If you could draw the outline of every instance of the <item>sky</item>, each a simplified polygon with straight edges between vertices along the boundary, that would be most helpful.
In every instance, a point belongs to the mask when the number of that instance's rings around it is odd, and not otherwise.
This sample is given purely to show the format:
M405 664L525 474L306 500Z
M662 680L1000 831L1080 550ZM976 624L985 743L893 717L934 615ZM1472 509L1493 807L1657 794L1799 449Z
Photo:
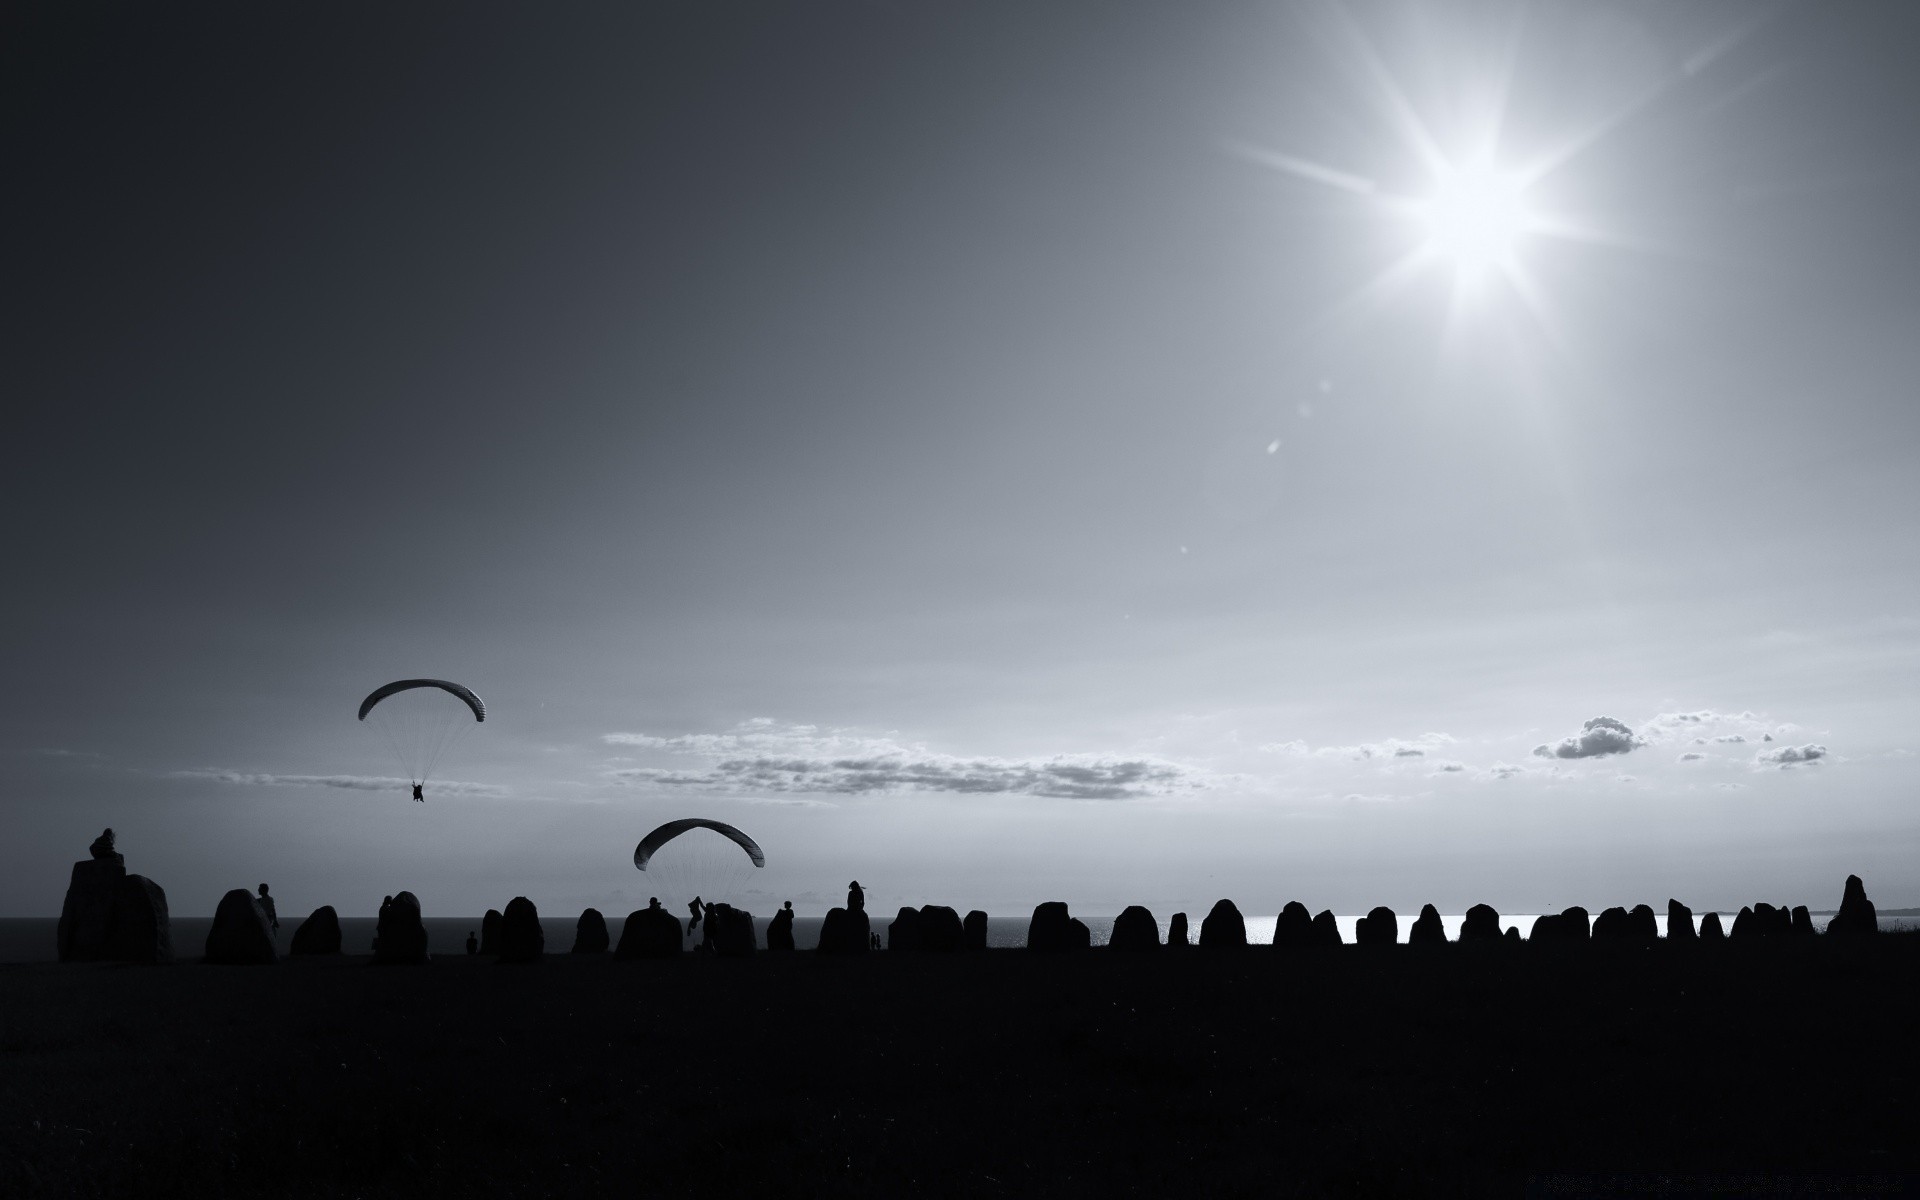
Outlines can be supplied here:
M0 914L57 914L70 865L105 825L181 916L209 914L225 890L270 880L283 911L366 915L403 887L432 915L470 915L524 893L553 917L645 905L631 847L664 820L703 815L748 829L767 852L739 902L819 914L857 877L876 911L933 902L1015 916L1055 898L1083 911L1313 908L1536 912L1570 905L1836 903L1851 872L1882 907L1918 905L1920 382L1920 8L1841 3L1084 4L507 6L10 6L0 47L5 156L6 582L0 589ZM417 675L462 681L488 705L410 802L407 765L354 711L375 685Z

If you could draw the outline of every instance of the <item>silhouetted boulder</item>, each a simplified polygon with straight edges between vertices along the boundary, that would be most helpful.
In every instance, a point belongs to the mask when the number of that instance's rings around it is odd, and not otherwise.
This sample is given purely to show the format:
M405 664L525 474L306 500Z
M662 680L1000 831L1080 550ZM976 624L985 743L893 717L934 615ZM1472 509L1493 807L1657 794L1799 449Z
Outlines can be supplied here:
M1448 941L1442 920L1433 904L1425 904L1409 931L1409 943L1416 945L1444 945Z
M626 919L614 953L617 960L678 959L683 948L683 927L677 916L658 906L631 912Z
M113 923L114 907L126 874L122 856L114 852L109 857L95 857L73 863L57 929L59 961L92 961L104 958Z
M1527 939L1530 943L1548 943L1558 940L1560 921L1559 915L1550 913L1537 916L1529 932Z
M1792 932L1790 907L1759 903L1754 906L1755 916L1768 937L1783 938L1791 936Z
M1485 904L1477 904L1467 910L1458 936L1461 943L1496 940L1502 936L1499 913L1492 907Z
M1276 918L1272 942L1272 946L1291 948L1309 946L1313 941L1312 918L1305 906L1297 901L1289 901Z
M970 950L985 950L988 945L988 916L983 910L971 910L964 919L963 927L965 949Z
M1142 906L1134 905L1127 908L1115 919L1108 943L1110 949L1132 952L1157 950L1162 947L1157 923L1148 909Z
M1068 925L1068 945L1071 950L1089 950L1092 944L1090 928L1083 922L1077 918L1069 918Z
M1066 902L1043 902L1036 907L1030 919L1026 946L1029 950L1043 952L1062 952L1075 949L1076 938L1071 928L1072 919Z
M1749 907L1743 907L1735 919L1729 935L1730 940L1741 942L1753 942L1788 936L1792 933L1790 912L1763 902Z
M296 929L290 943L290 954L299 956L341 954L343 938L336 910L330 904L316 909Z
M1593 923L1591 933L1593 941L1617 945L1633 945L1650 944L1658 938L1657 918L1649 906L1639 905L1630 910L1617 906L1605 909Z
M1507 943L1511 945L1516 945L1521 944L1523 940L1518 926L1509 926L1506 931L1504 938Z
M957 911L948 906L926 905L919 910L919 947L922 952L935 953L951 953L961 951L965 945L965 935L963 923Z
M1670 898L1668 906L1667 938L1671 941L1693 941L1698 939L1691 910L1686 906L1675 899Z
M819 954L865 954L870 948L871 926L865 910L850 910L843 908L829 909L823 922L817 948Z
M791 907L783 907L772 917L766 932L767 949L771 952L791 952L795 950L793 923L795 917Z
M237 964L272 964L279 960L267 914L247 888L238 888L225 893L218 906L205 944L205 960L210 963Z
M920 917L917 908L901 907L887 929L887 949L891 952L914 952L920 949Z
M1725 941L1726 937L1720 917L1717 912L1708 912L1700 920L1699 937L1702 942L1710 942L1717 943Z
M1791 934L1795 937L1811 937L1817 935L1812 923L1809 909L1805 905L1793 907L1790 916Z
M495 955L499 953L499 932L502 915L499 910L488 909L484 915L481 928L479 954Z
M1356 932L1356 944L1364 946L1373 945L1395 945L1398 939L1397 915L1389 907L1377 906L1366 915L1358 920Z
M1876 934L1878 930L1876 909L1866 895L1862 880L1856 875L1849 875L1845 882L1841 906L1826 927L1826 934L1843 938Z
M152 880L138 874L127 874L121 878L117 887L108 937L102 949L102 956L110 961L149 964L170 963L173 959L169 912L164 890Z
M571 954L604 954L610 947L610 936L603 914L595 908L589 907L582 912L576 923L576 936L571 950Z
M374 943L374 963L378 965L424 965L429 962L428 939L422 920L420 902L411 892L402 891L383 904L379 915Z
M540 961L544 954L544 933L534 904L526 896L512 898L504 911L498 930L499 961L503 963L532 963Z
M1560 913L1562 934L1567 940L1578 943L1585 943L1591 939L1591 924L1588 911L1580 906L1571 906Z
M748 911L723 903L715 905L712 915L708 919L714 922L711 929L714 953L721 957L738 958L751 957L757 949L757 938L752 916Z
M1185 912L1176 912L1170 919L1170 925L1166 945L1170 948L1185 948L1190 947L1188 918Z
M1247 944L1244 918L1231 900L1223 898L1216 903L1202 922L1199 943L1202 948L1244 948Z
M1639 904L1628 911L1630 935L1637 941L1643 944L1652 944L1659 939L1659 926L1657 916L1649 905Z
M1344 941L1335 916L1330 910L1324 910L1313 918L1313 944L1322 947L1338 947L1343 945Z

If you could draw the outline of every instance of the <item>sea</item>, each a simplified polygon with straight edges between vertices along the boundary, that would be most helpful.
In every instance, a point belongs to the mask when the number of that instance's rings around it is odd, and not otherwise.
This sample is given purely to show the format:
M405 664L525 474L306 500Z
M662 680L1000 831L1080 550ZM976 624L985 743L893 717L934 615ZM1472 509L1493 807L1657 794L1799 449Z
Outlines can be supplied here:
M0 965L57 961L57 918L0 918ZM423 918L431 954L463 955L468 932L478 933L482 920L477 916L465 918ZM200 955L212 923L212 917L174 917L170 923L176 959L190 961ZM989 917L987 942L991 948L1022 948L1026 941L1028 917ZM371 954L376 923L374 917L341 917L343 949L348 954ZM558 919L543 918L549 953L565 953L572 946L574 917ZM823 918L801 916L795 920L795 945L807 949L817 944ZM1245 916L1249 943L1271 944L1275 915ZM1080 917L1088 926L1094 946L1106 945L1111 933L1113 917ZM1502 928L1517 926L1524 937L1538 914L1511 914L1502 916ZM1354 943L1359 915L1335 916L1345 943ZM1449 939L1457 938L1464 914L1441 915ZM1916 920L1905 915L1891 919L1881 916L1882 929L1913 927ZM298 921L283 921L279 934L279 945L284 953ZM612 942L617 945L625 918L609 916L606 921ZM1399 941L1407 942L1412 915L1400 915ZM1831 913L1811 914L1815 928L1823 931ZM769 918L755 917L762 946ZM888 916L873 922L884 941ZM1190 937L1197 940L1200 920L1191 917ZM1663 938L1666 932L1665 914L1655 914ZM1721 913L1722 922L1730 930L1733 913ZM1169 921L1159 920L1163 940L1167 937ZM1696 912L1696 922L1706 914Z

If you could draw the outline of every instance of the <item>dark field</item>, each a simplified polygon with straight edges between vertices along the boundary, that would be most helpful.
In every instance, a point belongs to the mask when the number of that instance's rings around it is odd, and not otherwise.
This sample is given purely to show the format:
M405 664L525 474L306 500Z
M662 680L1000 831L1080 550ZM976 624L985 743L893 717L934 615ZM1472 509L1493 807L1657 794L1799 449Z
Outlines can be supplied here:
M1869 1195L1877 1177L1901 1191L1918 1171L1920 936L1884 935L1863 948L1811 944L1627 951L1516 946L1244 953L886 955L633 963L556 956L529 968L448 956L425 968L372 968L361 958L290 961L274 967L39 965L0 969L0 1195L250 1194L279 1195L857 1194L1502 1194L1652 1186L1655 1173L1713 1174L1735 1190Z

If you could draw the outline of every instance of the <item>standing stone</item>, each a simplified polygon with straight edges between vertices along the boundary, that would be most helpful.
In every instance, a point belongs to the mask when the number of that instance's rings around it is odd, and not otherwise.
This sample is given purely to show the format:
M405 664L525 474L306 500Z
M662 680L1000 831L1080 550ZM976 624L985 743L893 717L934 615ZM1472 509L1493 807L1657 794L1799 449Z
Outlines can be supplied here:
M887 950L895 952L914 952L920 950L920 920L918 909L904 906L897 910L896 917L889 924L887 931Z
M1398 939L1397 915L1389 907L1377 906L1357 922L1356 943L1363 946L1372 945L1392 946L1396 944Z
M1202 922L1199 943L1202 948L1219 948L1236 949L1246 947L1247 943L1244 918L1231 900L1223 898L1216 903Z
M1523 938L1517 925L1508 927L1504 936L1506 942L1510 945L1521 945Z
M817 948L818 954L864 954L869 951L871 929L868 916L864 910L851 910L843 908L833 908L828 911L823 922Z
M1724 941L1726 937L1721 920L1717 912L1707 912L1700 921L1699 937L1702 942L1712 942L1716 943Z
M1676 899L1670 898L1668 905L1668 914L1667 937L1669 941L1693 941L1698 939L1691 910Z
M1640 904L1633 907L1628 913L1630 934L1638 943L1650 945L1659 940L1659 929L1657 916L1649 905Z
M148 964L173 962L169 911L164 891L157 883L141 875L129 874L122 877L117 887L110 930L102 955L111 961Z
M766 933L767 949L771 952L793 952L795 948L793 928L794 913L789 903L776 912L770 922Z
M1188 918L1185 912L1177 912L1171 917L1167 943L1168 948L1186 948L1190 946Z
M1849 875L1845 882L1842 901L1839 910L1830 920L1826 929L1827 935L1845 937L1870 935L1878 933L1877 910L1866 895L1862 880L1856 875Z
M1548 943L1558 940L1560 927L1560 917L1551 913L1538 915L1529 932L1527 940L1531 943Z
M373 961L377 965L424 965L430 962L427 934L422 923L420 902L410 891L401 891L381 907L375 936Z
M715 906L711 919L714 923L711 930L714 951L719 957L738 958L752 957L757 948L756 933L751 912L721 902Z
M615 953L617 960L676 959L681 956L683 945L683 930L679 918L662 908L656 906L631 912L626 919Z
M1813 926L1809 909L1805 905L1793 907L1790 914L1791 934L1795 937L1809 937L1817 935Z
M331 905L324 905L314 910L296 929L291 940L289 953L296 956L319 955L334 955L342 953L343 937L336 910Z
M603 914L595 908L589 906L581 913L576 925L576 937L571 950L571 954L585 954L594 955L606 953L610 944L610 936Z
M1494 908L1483 903L1470 907L1465 915L1459 936L1460 943L1498 940L1502 935L1499 913Z
M205 944L205 960L210 963L237 964L271 964L279 961L268 917L251 892L244 887L228 891L220 901Z
M983 951L988 948L989 917L983 910L970 910L964 919L963 928L965 949L971 951Z
M1135 905L1126 908L1114 921L1108 944L1109 949L1127 952L1160 950L1161 946L1159 930L1151 912L1143 906Z
M1629 940L1629 921L1627 909L1616 906L1603 910L1595 920L1592 927L1592 937L1595 942L1612 942Z
M123 856L113 853L106 857L95 857L74 863L57 928L57 941L60 961L93 961L103 958L113 922L113 911L122 880L126 877Z
M1560 916L1560 931L1567 940L1578 943L1588 942L1592 934L1588 910L1576 905L1563 910Z
M1339 947L1345 944L1339 928L1337 919L1331 910L1323 910L1313 918L1313 945L1320 947Z
M535 906L526 896L512 898L506 907L499 925L499 961L503 963L532 963L540 961L544 953L544 935Z
M965 933L962 920L956 910L948 906L926 905L919 910L919 929L920 951L932 953L955 953L965 948Z
M1765 930L1754 909L1749 906L1743 906L1735 917L1729 935L1729 941L1750 941L1757 940L1765 936Z
M481 928L479 954L495 955L499 953L499 934L502 914L499 910L490 909L484 914Z
M1072 930L1068 905L1064 902L1043 902L1035 908L1030 920L1026 946L1029 950L1049 953L1064 952L1074 948L1075 937Z
M1409 931L1409 944L1444 945L1448 942L1442 920L1435 907L1431 903L1424 905Z
M1272 943L1273 947L1303 947L1312 944L1313 938L1312 918L1304 905L1297 901L1289 901L1276 918Z

